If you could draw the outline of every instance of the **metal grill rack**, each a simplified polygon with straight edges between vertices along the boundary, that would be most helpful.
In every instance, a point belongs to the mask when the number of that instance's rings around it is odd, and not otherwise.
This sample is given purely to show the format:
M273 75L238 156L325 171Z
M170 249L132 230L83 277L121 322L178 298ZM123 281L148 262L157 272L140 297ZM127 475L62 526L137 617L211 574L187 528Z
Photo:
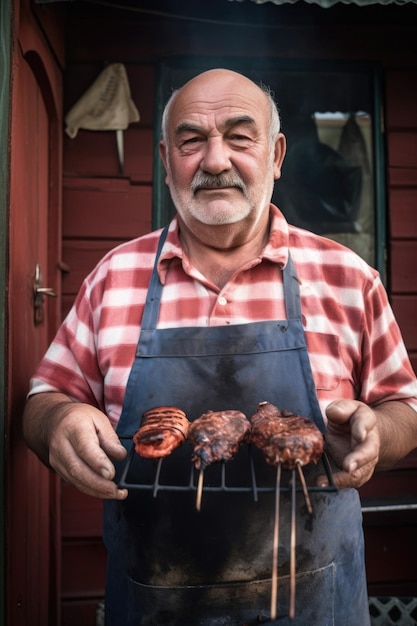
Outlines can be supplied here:
M133 444L130 449L118 483L119 488L125 488L131 490L149 490L156 497L159 491L186 491L195 492L198 487L198 473L191 461L191 448L184 454L185 445L181 450L183 454L177 455L180 450L176 450L168 457L155 460L140 457L136 454ZM204 491L209 492L252 493L254 501L258 501L258 493L272 493L276 492L275 469L267 465L266 472L270 471L270 482L258 478L259 470L259 462L255 465L254 456L260 451L254 451L251 445L241 445L240 456L240 467L246 466L247 471L245 472L246 481L236 484L229 480L229 469L235 461L217 463L205 469L206 477ZM328 486L308 485L308 492L337 491L328 458L324 453L314 470L315 476L319 473L327 475ZM163 478L161 470L169 458L171 463L176 463L182 466L182 482L172 483ZM284 470L288 475L288 479L281 482L280 492L290 492L291 486L292 470ZM247 461L242 460L243 454L247 454ZM135 480L131 477L135 472ZM266 461L262 463L266 467ZM139 481L136 476L140 477Z
M279 462L276 467L268 465L261 450L250 444L241 445L236 455L229 462L216 462L203 469L196 470L192 458L193 454L192 447L188 442L173 451L169 456L158 459L146 459L137 454L131 438L126 438L129 452L117 486L121 488L146 491L156 498L159 491L182 492L190 492L196 494L196 511L200 511L202 492L237 493L249 493L257 503L259 495L266 493L272 494L275 500L272 552L271 606L270 617L256 622L278 626L280 618L277 619L278 586L279 508L282 492L289 492L290 504L290 539L289 543L290 561L290 579L288 615L292 620L295 614L296 560L296 492L302 489L308 513L313 514L309 493L316 491L337 491L333 478L330 463L324 452L317 464L311 463L303 467L298 463L294 469L286 470ZM324 474L327 478L327 486L316 486L315 477Z

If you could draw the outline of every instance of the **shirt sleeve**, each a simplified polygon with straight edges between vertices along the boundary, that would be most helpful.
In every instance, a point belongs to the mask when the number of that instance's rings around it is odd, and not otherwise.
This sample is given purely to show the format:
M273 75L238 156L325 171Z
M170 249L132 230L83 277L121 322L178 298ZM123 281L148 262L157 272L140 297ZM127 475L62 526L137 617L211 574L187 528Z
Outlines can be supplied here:
M362 361L360 365L360 400L372 406L391 400L400 400L404 401L417 411L417 382L404 343L401 333L388 300L386 290L377 276L372 287L365 296L364 309L364 328L361 347Z
M46 391L56 391L64 393L81 402L87 402L104 410L103 376L100 371L96 351L97 339L94 327L94 316L91 308L89 294L89 283L84 281L73 306L59 329L54 339L31 379L29 395Z

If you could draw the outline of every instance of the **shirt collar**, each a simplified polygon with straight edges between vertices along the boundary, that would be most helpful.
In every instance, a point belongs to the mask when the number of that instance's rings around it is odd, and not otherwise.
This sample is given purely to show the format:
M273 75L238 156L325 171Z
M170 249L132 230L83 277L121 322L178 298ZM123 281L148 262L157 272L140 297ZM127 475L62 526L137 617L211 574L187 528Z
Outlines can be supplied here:
M270 208L270 232L268 240L261 254L261 258L266 259L279 265L282 269L286 264L288 260L289 230L287 221L279 209L271 203ZM158 273L162 284L165 284L166 276L170 263L175 259L183 260L185 256L179 237L178 222L176 215L172 220L169 225L167 237L162 249L158 264Z
M158 273L161 282L164 286L169 266L173 259L179 259L182 261L184 257L184 251L180 242L177 217L175 216L169 224L167 236L160 255L158 265Z
M287 264L289 252L289 230L288 223L282 213L275 205L271 204L270 207L270 229L269 238L262 253L262 257L280 265L281 269Z

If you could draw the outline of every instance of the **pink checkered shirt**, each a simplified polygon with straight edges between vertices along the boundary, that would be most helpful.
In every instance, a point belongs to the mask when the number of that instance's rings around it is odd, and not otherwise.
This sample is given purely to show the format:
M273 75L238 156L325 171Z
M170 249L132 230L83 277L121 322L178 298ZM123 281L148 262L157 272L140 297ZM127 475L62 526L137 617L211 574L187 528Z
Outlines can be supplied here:
M180 244L176 218L171 222L167 239L161 253L158 269L163 286L158 328L238 324L285 318L281 268L286 264L289 251L295 264L300 284L303 319L312 369L319 400L323 413L328 403L337 398L355 398L372 405L391 400L404 400L417 411L417 384L399 331L378 273L354 253L334 242L288 224L277 208L271 205L271 228L269 240L260 256L239 270L221 290L204 278L191 264ZM126 386L140 332L143 309L160 232L156 231L121 245L108 253L84 281L75 302L31 380L31 394L46 391L62 391L77 400L93 404L105 412L115 427L120 415Z

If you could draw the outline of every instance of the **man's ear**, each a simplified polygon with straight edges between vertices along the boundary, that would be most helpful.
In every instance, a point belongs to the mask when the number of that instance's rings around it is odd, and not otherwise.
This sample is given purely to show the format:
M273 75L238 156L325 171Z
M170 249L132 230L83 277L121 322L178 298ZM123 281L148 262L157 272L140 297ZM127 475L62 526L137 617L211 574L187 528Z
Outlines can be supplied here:
M281 177L281 170L282 164L284 160L286 152L286 139L284 134L279 133L275 143L274 156L274 179L277 180Z
M159 152L161 160L162 160L166 175L165 176L165 182L168 186L169 184L168 170L167 161L167 148L164 141L162 139L159 144Z

